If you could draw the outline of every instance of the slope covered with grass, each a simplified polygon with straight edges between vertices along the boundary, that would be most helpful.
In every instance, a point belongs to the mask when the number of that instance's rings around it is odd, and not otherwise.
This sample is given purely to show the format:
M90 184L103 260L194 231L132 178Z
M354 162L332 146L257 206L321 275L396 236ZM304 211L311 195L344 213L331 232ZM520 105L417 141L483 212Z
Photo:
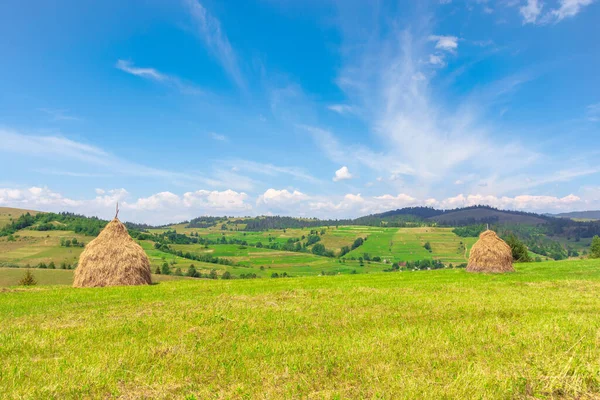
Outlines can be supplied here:
M65 287L39 287L0 292L0 392L6 398L69 398L122 396L128 398L377 398L511 398L539 397L596 398L600 395L600 318L600 261L588 260L518 265L515 274L497 275L468 274L463 270L451 270L253 280L190 280L161 283L153 286L94 289L76 289Z

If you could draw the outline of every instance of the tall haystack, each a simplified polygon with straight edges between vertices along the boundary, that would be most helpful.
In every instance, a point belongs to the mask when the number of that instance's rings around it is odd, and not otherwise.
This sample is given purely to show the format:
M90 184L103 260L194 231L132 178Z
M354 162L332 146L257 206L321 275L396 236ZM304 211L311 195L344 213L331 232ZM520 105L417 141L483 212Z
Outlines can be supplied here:
M130 237L124 224L115 217L102 231L98 236L88 244L80 256L78 265L74 274L74 287L96 287L151 284L151 272L149 260L142 248Z
M479 240L473 246L470 252L468 267L465 269L469 272L490 272L495 273L510 272L514 272L512 253L510 246L496 235L496 233L490 230L488 230L480 234Z

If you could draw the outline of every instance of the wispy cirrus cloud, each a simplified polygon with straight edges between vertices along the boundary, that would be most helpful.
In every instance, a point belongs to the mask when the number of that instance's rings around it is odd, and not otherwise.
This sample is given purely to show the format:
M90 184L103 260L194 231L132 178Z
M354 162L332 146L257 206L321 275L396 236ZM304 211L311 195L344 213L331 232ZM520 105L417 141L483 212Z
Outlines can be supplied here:
M543 25L560 22L565 19L574 17L582 11L585 7L590 5L596 1L594 0L558 0L558 7L550 9L542 15L542 11L544 7L544 3L540 0L526 0L526 2L518 9L523 18L523 24L532 24Z
M80 121L81 118L71 114L68 109L61 109L43 108L39 108L38 110L50 116L53 121Z
M206 46L219 61L234 82L241 88L245 88L246 84L239 66L236 54L221 26L221 22L207 11L207 10L198 0L184 0L185 6L192 17L196 26L198 34Z
M123 159L96 146L78 142L61 136L43 135L30 135L11 130L0 129L0 141L3 145L0 149L0 153L20 154L26 157L37 158L47 160L46 173L59 173L63 175L70 173L72 177L78 177L72 174L117 174L121 176L143 177L172 182L178 182L183 186L201 185L220 188L224 187L239 190L251 190L256 183L253 179L230 171L215 169L210 177L198 173L173 171L153 167ZM59 162L64 160L75 160L79 163L77 171L67 171L54 168L54 162ZM92 171L82 171L84 165Z
M200 94L203 92L194 85L186 82L175 76L163 73L154 68L146 67L136 67L131 61L119 59L115 65L116 68L122 71L135 76L154 81L169 86L173 87L185 94Z
M326 107L328 108L328 109L335 112L339 114L348 114L356 112L355 108L349 105L343 104L333 104Z
M235 169L236 171L241 170L263 175L271 176L288 175L296 180L314 184L323 184L322 180L315 177L302 168L297 167L276 165L269 163L265 163L248 160L236 159L222 161L221 163Z

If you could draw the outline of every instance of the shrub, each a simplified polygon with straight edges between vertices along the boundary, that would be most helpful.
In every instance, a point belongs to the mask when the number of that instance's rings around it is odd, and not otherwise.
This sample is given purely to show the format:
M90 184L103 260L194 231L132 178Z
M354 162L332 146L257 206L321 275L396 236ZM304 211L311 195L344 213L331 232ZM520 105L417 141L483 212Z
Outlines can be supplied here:
M222 274L221 279L232 279L232 276L230 272L228 271L226 271Z
M48 268L51 269L56 269L55 263L52 261L48 264Z
M165 275L170 275L171 271L170 272L169 264L165 262L165 264L164 262L161 269L161 273Z
M592 240L590 247L589 256L591 258L600 258L600 237L597 235L595 235Z
M177 276L181 276L183 275L182 272L181 268L178 267L175 271L174 275Z
M157 266L154 272L156 274L161 274L161 270L160 267Z
M186 275L189 277L199 277L199 274L195 268L195 267L192 263L188 269Z
M32 274L28 269L25 274L21 279L19 282L19 285L24 286L32 286L37 284L37 282Z

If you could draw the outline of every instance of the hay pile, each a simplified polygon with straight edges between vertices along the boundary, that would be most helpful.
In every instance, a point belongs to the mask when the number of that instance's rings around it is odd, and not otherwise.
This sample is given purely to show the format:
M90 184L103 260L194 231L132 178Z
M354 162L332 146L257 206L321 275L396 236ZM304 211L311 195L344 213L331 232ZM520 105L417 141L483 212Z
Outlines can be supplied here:
M87 245L80 257L79 262L74 274L74 287L95 287L151 284L151 272L149 260L142 248L130 237L124 224L115 217L102 231L98 236Z
M479 239L473 246L470 253L468 267L465 269L469 272L492 272L496 273L507 272L514 272L512 253L510 246L496 235L497 234L489 229L480 235Z

